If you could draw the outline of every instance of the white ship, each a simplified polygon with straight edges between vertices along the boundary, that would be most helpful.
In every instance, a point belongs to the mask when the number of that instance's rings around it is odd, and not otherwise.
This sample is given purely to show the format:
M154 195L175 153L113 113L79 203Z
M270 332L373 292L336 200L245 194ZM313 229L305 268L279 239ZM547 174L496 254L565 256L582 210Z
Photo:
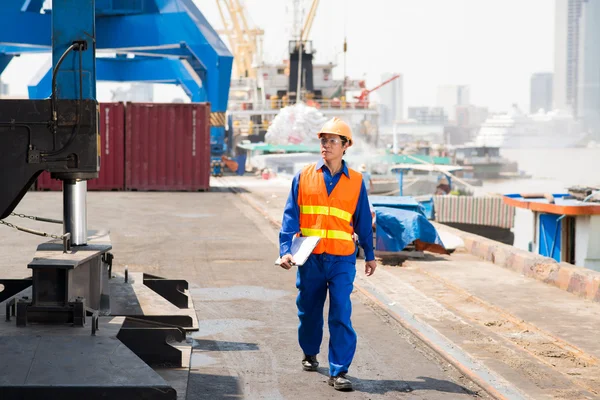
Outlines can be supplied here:
M581 122L574 119L570 114L558 111L546 112L541 111L535 114L525 115L515 105L510 113L492 116L483 123L475 140L476 146L483 146L505 148L562 148L575 147L582 144L586 136Z

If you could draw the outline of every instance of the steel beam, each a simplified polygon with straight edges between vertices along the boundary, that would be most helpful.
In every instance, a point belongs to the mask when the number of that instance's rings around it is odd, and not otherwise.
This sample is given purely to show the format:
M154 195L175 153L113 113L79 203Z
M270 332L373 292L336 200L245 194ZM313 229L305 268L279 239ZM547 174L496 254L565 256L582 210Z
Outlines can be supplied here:
M0 4L0 10L26 11L31 12L39 13L45 0L3 0Z
M96 67L97 81L106 81L125 82L134 81L150 83L164 83L180 85L192 101L196 102L205 101L206 95L199 78L189 71L181 60L150 58L117 58L97 58ZM51 91L51 70L48 70L41 79L28 87L30 98L35 99L49 98Z
M18 2L24 3L20 10L24 11L38 13L40 12L43 6L44 2L44 0L18 0Z
M0 53L0 76L6 68L10 62L12 60L13 56L5 54Z
M190 43L190 33L197 29L185 12L165 14L142 14L123 17L119 16L98 18L97 25L98 32L97 39L97 48L102 49L113 49L119 52L125 52L130 49L159 48L169 46L176 48L182 43ZM198 31L197 38L192 42L199 42L207 43Z
M188 282L184 280L175 280L162 278L154 276L148 274L144 274L143 283L145 285L180 309L187 309L189 306L189 298L186 292L188 289Z
M44 46L40 47L30 46L25 47L23 46L10 46L4 45L0 47L0 53L13 56L17 56L23 54L23 53L28 54L48 53L50 49Z
M122 1L118 2L113 0L96 0L96 14L100 16L109 15L131 15L143 13L155 13L159 11L155 3L151 1Z
M83 6L80 0L54 0L54 6L52 14L52 50L53 70L55 70L60 59L64 54L64 60L56 75L56 83L57 99L79 99L81 94L84 99L96 99L95 43L95 17L94 0L86 1L87 6ZM75 50L65 53L77 41L85 42L86 50L82 51ZM83 76L80 82L80 67Z
M167 46L160 48L147 48L135 50L131 50L127 51L127 54L131 54L137 56L154 57L161 58L184 59L188 59L192 57L191 53L187 49L185 45L181 44L178 46ZM103 50L99 53L107 52L110 50Z
M120 16L97 17L96 25L97 49L124 53L165 55L169 57L181 56L186 58L191 67L202 80L206 91L206 101L210 101L213 112L226 112L233 56L197 7L189 0L154 0L161 13ZM12 50L21 49L39 52L41 47L50 48L51 42L47 35L50 30L50 15L14 11L0 12L0 45L9 46ZM16 29L21 26L31 26L28 30ZM81 10L69 11L82 16ZM86 61L86 72L91 67ZM63 45L56 53L67 48ZM54 19L56 13L52 13Z
M53 76L51 80L51 91L55 99L78 100L96 100L95 25L95 0L91 0L83 3L79 0L54 0L52 16L52 46ZM63 203L64 227L65 233L70 233L73 245L85 245L87 241L87 208L86 203L87 181L70 179L64 181L63 190Z
M151 321L127 317L124 322L117 336L117 338L146 363L151 366L171 367L178 368L182 367L182 352L174 346L176 342L183 342L186 337L186 331L180 327L170 325Z
M0 45L13 45L27 47L31 46L51 48L51 38L49 34L51 31L51 20L50 15L8 10L3 10L0 14ZM27 26L27 30L22 28Z
M193 45L189 47L196 59L202 59L207 67L206 74L211 78L202 81L205 82L205 90L207 94L207 99L211 104L211 112L216 113L226 113L227 107L233 59L232 57L220 57L210 50L207 45ZM210 141L212 155L218 157L226 152L225 133L225 124L217 126L211 124L210 131L211 140Z
M183 42L193 57L188 60L189 64L202 80L207 94L207 99L211 104L211 112L226 112L227 105L233 57L218 35L195 6L191 6L188 1L178 0L182 4L186 4L185 12L177 12L161 14L102 18L98 20L98 48L113 49L117 52L132 52L148 50L165 50L169 48L175 49L180 48ZM143 34L129 34L132 32L143 32Z

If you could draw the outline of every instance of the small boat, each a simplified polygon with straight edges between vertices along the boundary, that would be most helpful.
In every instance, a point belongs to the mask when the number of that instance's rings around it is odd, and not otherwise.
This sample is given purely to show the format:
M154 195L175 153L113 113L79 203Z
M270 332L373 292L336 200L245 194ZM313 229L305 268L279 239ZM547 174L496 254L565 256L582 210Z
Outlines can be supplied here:
M506 194L503 198L506 204L517 208L528 209L534 214L534 233L530 245L530 250L543 256L551 258L558 262L565 262L597 271L600 271L600 249L597 244L600 236L600 204L596 199L600 196L600 191L594 190L584 198L567 193L554 194L544 193L520 194Z
M504 204L500 196L473 196L469 190L470 184L454 174L463 171L461 166L450 165L400 164L390 167L390 171L398 175L398 188L392 192L394 196L389 196L387 201L406 203L405 196L412 195L422 211L427 218L460 230L483 236L510 245L514 244L514 234L511 230L514 225L515 209ZM407 177L415 179L415 175L421 178L420 187L415 180L407 182ZM387 197L375 196L373 200L380 203ZM412 193L407 193L408 189L412 189Z
M468 168L473 177L481 179L502 179L512 175L503 175L503 173L513 174L518 173L518 164L507 159L501 156L499 147L487 146L464 145L454 147L453 162L457 165Z
M452 189L467 192L470 185L481 182L466 182L462 179L455 177L454 173L463 170L461 166L450 165L415 164L397 164L389 167L389 172L388 179L395 175L397 187L388 194L396 194L400 196L409 195L415 196L422 195L435 194L442 179L446 179L446 184ZM373 191L374 194L383 194L378 192Z

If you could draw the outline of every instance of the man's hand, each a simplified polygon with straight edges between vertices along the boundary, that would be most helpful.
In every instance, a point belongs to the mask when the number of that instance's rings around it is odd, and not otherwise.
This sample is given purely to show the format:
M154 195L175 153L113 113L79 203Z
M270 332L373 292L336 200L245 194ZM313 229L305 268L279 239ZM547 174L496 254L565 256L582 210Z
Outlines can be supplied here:
M374 274L376 267L377 269L377 264L375 260L370 260L372 261L367 261L365 264L365 272L366 276L370 276Z
M294 265L295 265L295 263L291 254L287 254L282 257L281 256L281 261L280 266L285 269L288 270Z

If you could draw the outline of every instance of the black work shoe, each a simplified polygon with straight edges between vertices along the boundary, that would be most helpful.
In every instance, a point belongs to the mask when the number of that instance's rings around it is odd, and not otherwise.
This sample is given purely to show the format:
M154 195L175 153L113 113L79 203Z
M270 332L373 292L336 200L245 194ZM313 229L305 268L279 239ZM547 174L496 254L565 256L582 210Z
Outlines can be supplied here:
M352 389L352 382L347 378L345 373L342 373L337 376L333 377L330 377L328 383L329 385L334 387L334 389L342 391L351 391Z
M311 356L305 355L304 359L302 361L302 366L304 371L317 371L319 364L317 360L316 356Z

